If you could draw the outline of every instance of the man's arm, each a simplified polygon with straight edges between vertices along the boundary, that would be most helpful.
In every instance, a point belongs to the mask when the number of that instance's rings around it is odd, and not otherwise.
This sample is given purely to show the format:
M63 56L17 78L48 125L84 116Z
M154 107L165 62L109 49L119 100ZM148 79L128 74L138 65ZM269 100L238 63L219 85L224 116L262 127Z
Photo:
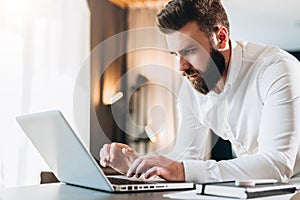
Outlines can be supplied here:
M209 155L210 149L210 138L209 129L202 126L199 122L197 114L197 109L198 103L194 92L192 88L186 79L182 84L180 91L177 97L178 101L178 111L179 115L178 124L178 132L176 135L176 139L174 147L172 151L164 156L168 158L162 163L168 163L172 160L179 161L190 159L203 159ZM127 145L119 143L114 143L110 144L106 144L101 148L100 153L100 163L103 167L109 166L124 174L126 174L129 168L136 158L140 158L144 159L145 156L140 157L134 150ZM182 166L182 162L177 162L181 164L174 168L176 169L180 166ZM164 157L157 155L158 160ZM153 154L148 155L153 158Z
M258 84L259 86L258 90L260 94L263 105L261 120L259 128L258 147L258 152L255 154L227 161L216 162L214 161L184 161L187 180L192 180L202 182L241 179L270 178L274 178L281 181L287 181L293 174L293 170L299 146L300 122L300 84L299 80L300 72L300 67L298 62L289 60L287 61L282 61L267 67L259 74Z
M185 179L187 181L205 182L243 179L274 178L285 183L293 175L293 171L299 147L300 137L300 68L299 63L292 61L282 61L266 68L261 74L259 81L259 91L262 98L263 106L261 121L259 128L258 147L258 153L226 161L222 161L218 162L211 160L206 161L202 160L183 160ZM147 164L147 158L141 164L143 169L151 169ZM134 169L129 169L133 171L139 168L138 164ZM177 164L170 162L170 165ZM166 170L168 168L162 167Z
M155 154L151 154L137 158L130 167L127 175L139 177L143 173L145 173L145 179L155 175L170 181L185 181L185 176L183 164L182 160L203 160L208 157L211 149L211 136L208 128L203 126L200 122L199 117L199 101L195 96L195 92L188 81L186 79L182 84L180 91L177 97L178 101L178 132L176 136L176 140L173 151L163 156Z

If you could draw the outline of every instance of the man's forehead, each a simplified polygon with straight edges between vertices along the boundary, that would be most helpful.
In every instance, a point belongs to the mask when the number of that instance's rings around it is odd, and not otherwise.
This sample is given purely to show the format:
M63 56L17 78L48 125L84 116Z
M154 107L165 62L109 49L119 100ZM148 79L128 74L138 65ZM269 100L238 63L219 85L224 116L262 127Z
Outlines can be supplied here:
M195 46L200 45L199 43L192 38L188 36L177 31L174 32L170 34L167 34L166 37L167 43L170 51L174 51L176 52L183 49L187 48L191 46Z
M188 46L195 45L200 45L201 41L206 39L206 36L204 32L200 31L198 24L194 21L192 21L183 26L180 30L174 32L166 35L169 48L171 48L175 50L179 50Z

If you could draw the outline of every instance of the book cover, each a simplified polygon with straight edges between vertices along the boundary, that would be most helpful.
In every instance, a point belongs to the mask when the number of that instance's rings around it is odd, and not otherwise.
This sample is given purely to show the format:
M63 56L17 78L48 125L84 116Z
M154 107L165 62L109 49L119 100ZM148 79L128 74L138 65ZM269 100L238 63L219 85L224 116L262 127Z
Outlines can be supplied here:
M236 186L235 182L234 181L231 181L227 182L213 183L199 184L201 183L196 184L196 190L197 194L208 195L220 196L224 197L241 198L252 198L284 194L293 193L296 191L296 187L294 185L281 183L267 184L263 184L252 186Z

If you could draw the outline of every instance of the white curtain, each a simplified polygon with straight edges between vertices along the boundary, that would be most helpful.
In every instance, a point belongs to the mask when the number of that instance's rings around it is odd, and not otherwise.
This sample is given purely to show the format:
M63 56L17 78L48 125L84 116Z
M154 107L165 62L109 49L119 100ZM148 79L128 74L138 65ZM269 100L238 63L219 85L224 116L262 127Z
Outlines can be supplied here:
M176 68L176 61L173 56L169 54L165 38L163 34L153 31L155 26L155 15L162 9L166 2L162 1L146 1L144 2L131 4L128 11L128 26L131 30L136 29L136 32L132 31L128 33L127 49L139 49L127 54L127 66L128 82L129 88L136 87L136 84L140 84L144 81L148 82L133 93L131 115L137 125L130 129L130 134L137 138L145 136L145 127L150 127L153 133L147 136L153 141L148 145L148 149L138 143L134 148L141 153L151 152L166 153L172 149L176 134L176 96L173 92L179 88L180 82L178 78L178 72ZM149 44L150 48L144 44ZM131 145L134 145L134 141Z
M89 53L89 23L89 10L86 0L0 0L0 92L1 96L0 105L0 181L1 187L19 186L39 183L39 173L43 170L48 170L47 166L16 123L15 118L18 115L53 109L60 109L76 130L78 126L74 121L73 99L75 86L80 72ZM88 145L89 116L87 112L82 121L83 126L82 130L87 130L81 137ZM82 105L82 109L87 111L90 107L87 99L86 105ZM88 82L88 74L84 74L85 78ZM87 96L90 89L86 88Z

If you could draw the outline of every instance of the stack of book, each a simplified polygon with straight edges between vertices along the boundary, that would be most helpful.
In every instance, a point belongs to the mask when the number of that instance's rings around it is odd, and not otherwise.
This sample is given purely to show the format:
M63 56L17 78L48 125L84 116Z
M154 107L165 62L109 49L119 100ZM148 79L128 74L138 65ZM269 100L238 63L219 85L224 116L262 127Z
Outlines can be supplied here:
M197 194L206 195L210 195L226 197L247 199L248 198L254 198L274 195L278 195L292 193L296 192L296 186L291 184L279 183L265 183L261 182L258 184L251 182L243 181L245 182L229 181L228 182L206 183L199 184L201 183L196 184L196 190ZM238 184L243 183L245 184Z

